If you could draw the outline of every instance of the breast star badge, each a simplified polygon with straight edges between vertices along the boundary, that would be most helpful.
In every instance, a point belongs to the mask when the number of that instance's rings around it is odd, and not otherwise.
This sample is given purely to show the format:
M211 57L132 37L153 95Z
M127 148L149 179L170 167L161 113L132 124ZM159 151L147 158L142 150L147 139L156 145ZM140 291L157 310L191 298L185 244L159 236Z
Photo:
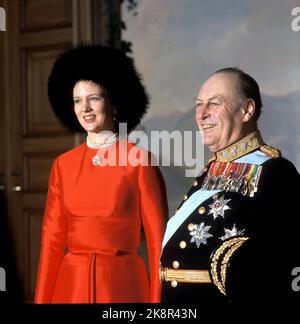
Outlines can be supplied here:
M238 230L235 224L234 224L232 229L231 230L226 228L224 228L225 233L226 234L218 239L224 240L231 237L241 235L245 234L244 233L245 229L241 230Z
M197 246L198 249L201 244L207 245L207 240L208 238L213 236L208 232L211 227L212 226L205 226L203 222L198 225L196 224L195 223L194 228L190 233L190 234L192 237L190 241L192 244L194 241Z
M231 199L224 199L224 196L223 196L218 199L215 200L213 204L209 205L210 209L208 213L208 215L212 213L215 220L218 216L220 216L224 218L224 214L225 210L227 210L231 208L227 205L228 203Z

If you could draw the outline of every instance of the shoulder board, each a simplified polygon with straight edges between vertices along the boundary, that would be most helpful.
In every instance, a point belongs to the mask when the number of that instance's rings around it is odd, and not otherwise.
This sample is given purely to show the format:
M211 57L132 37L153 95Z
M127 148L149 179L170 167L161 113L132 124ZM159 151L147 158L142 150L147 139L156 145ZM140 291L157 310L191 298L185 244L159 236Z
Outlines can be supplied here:
M277 149L271 146L267 145L264 145L260 147L260 150L264 153L268 155L272 158L275 159L280 157L281 155L281 154L280 150Z

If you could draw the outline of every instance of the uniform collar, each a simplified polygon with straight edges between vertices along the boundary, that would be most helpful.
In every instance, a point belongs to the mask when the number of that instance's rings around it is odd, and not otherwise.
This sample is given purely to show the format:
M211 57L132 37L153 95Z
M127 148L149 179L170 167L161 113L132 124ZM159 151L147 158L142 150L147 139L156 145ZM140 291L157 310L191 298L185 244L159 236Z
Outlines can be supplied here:
M263 145L264 145L264 142L262 138L259 130L256 130L228 147L220 151L216 152L211 160L223 162L230 162L235 160L253 151Z

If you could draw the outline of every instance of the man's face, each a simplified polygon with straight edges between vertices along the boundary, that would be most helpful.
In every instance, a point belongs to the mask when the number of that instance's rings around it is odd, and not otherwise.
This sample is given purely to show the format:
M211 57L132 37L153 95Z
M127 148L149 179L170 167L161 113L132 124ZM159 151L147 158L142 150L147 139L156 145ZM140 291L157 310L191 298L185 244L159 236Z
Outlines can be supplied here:
M244 113L238 99L236 83L236 76L232 74L227 74L217 73L210 77L203 85L200 90L196 100L196 111L195 118L202 137L203 144L208 146L211 152L216 152L225 148L244 137Z

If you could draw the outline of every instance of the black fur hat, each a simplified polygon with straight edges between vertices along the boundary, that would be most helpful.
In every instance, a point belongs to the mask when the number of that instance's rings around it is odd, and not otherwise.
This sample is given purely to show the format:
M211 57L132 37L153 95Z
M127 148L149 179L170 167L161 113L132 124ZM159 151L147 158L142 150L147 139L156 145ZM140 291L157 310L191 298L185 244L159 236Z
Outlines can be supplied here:
M48 95L50 103L56 115L65 127L74 132L84 132L84 130L78 121L74 112L73 95L73 89L75 84L81 80L89 80L98 84L103 88L108 99L117 112L116 127L118 123L127 123L128 132L134 129L140 122L148 107L149 101L146 90L141 81L141 77L135 68L133 61L120 50L100 45L81 45L62 54L55 62L49 77L48 84Z

